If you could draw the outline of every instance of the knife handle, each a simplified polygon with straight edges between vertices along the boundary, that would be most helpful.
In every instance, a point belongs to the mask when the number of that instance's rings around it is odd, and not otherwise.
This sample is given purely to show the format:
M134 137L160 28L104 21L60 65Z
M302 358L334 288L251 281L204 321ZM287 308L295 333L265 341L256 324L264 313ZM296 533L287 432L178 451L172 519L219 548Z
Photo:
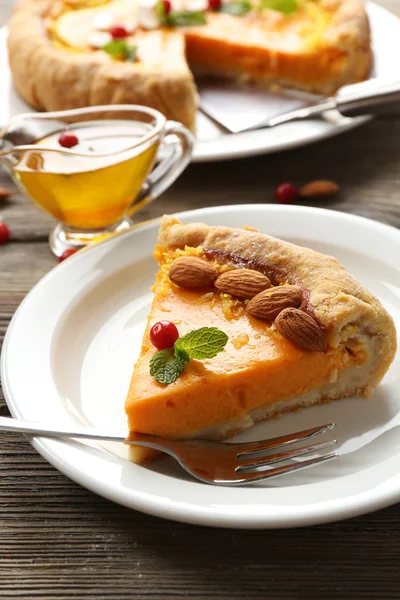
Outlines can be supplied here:
M355 117L369 114L376 115L383 115L395 112L396 107L400 110L400 81L395 82L381 81L378 79L372 79L365 82L342 87L338 92L336 96L336 102L337 108L342 115L348 117Z

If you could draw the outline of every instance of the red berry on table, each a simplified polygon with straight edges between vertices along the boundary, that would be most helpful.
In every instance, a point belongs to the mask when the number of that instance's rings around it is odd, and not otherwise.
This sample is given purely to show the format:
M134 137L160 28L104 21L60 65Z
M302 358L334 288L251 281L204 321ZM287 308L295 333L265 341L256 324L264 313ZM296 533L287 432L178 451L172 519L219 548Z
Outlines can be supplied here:
M77 136L75 134L71 133L64 133L59 136L58 141L58 142L62 147L69 148L69 149L79 144L79 140Z
M277 186L275 190L275 199L277 203L284 204L290 204L294 202L297 198L299 194L297 189L292 183L286 182Z
M77 252L77 249L68 249L64 251L60 257L59 255L59 262L62 262Z
M222 1L223 0L208 0L208 9L212 11L218 11L221 9Z
M0 244L5 244L9 239L10 235L10 231L7 225L2 221L0 221Z
M163 0L163 4L165 15L168 15L171 11L172 7L171 2L170 0Z
M129 36L129 33L126 27L122 25L115 25L111 27L109 31L113 39L123 39Z
M159 321L153 325L150 331L150 339L153 345L159 350L163 350L168 348L172 348L179 337L179 333L177 328L172 322L168 321Z

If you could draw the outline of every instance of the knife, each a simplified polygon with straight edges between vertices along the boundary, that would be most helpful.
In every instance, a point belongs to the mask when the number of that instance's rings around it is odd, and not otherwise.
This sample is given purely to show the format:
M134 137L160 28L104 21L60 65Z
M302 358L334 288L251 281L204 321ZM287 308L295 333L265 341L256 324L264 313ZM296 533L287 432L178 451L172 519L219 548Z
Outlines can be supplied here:
M342 117L353 117L371 115L380 115L391 112L400 107L400 80L391 81L374 78L368 81L341 87L335 96L325 98L284 90L278 94L253 88L236 86L232 84L225 84L215 83L213 88L209 83L200 87L200 109L230 133L238 133L268 127L274 127L281 124L293 121L319 117L324 117L328 111L337 111Z

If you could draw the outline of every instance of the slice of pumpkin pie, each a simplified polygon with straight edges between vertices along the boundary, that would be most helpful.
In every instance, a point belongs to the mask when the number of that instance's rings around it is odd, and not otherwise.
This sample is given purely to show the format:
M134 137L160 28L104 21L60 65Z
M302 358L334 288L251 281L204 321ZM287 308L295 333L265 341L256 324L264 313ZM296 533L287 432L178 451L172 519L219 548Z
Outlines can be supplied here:
M173 217L163 217L155 256L160 265L154 289L154 298L143 341L141 354L135 366L125 406L130 430L167 437L224 439L274 415L315 404L353 396L370 397L394 358L396 347L396 334L393 320L376 298L359 284L336 259L251 230L209 226L201 223L183 224ZM132 447L132 459L138 463L152 455L150 451Z

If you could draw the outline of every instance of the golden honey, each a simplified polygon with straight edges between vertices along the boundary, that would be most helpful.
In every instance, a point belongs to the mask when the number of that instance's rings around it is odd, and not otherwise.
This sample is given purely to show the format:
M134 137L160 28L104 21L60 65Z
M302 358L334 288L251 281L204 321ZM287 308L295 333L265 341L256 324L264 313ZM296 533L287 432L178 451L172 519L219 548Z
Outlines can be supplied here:
M67 153L58 143L59 133L55 133L37 142L37 151L30 151L24 154L13 170L15 175L33 201L52 216L65 225L87 231L107 228L122 219L130 210L132 204L137 197L154 163L158 145L157 137L133 148L149 131L146 124L133 121L106 121L82 123L74 129L80 143ZM51 147L58 151L44 150Z

